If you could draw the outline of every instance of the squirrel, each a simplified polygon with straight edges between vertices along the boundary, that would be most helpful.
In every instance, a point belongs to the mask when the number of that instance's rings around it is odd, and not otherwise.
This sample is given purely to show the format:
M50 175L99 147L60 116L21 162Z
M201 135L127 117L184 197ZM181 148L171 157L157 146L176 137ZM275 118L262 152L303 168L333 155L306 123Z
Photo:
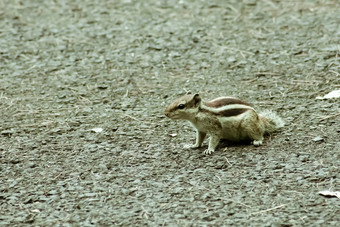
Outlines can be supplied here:
M284 121L272 111L268 111L258 114L253 107L249 103L233 97L222 97L214 99L210 101L203 101L198 93L194 94L188 93L187 94L177 99L166 108L164 114L172 120L186 120L190 122L197 132L195 145L188 147L191 148L200 148L206 136L209 135L210 137L208 148L203 152L206 154L210 154L214 152L221 139L237 142L244 141L251 141L254 146L262 146L263 136L275 131L284 126Z

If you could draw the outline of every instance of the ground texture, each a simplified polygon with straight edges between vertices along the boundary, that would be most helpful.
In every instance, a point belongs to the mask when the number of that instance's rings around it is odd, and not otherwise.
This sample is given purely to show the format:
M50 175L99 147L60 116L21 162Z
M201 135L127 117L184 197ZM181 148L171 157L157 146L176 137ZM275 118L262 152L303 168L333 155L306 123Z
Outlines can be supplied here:
M336 0L304 0L290 1L268 0L218 0L208 1L170 0L70 1L64 0L46 1L0 0L0 226L7 226L107 226L111 225L130 226L229 226L336 226L340 221L340 199L322 197L317 192L321 190L340 190L340 135L339 99L319 100L315 98L340 88L340 2ZM194 142L194 131L187 123L170 121L162 113L171 101L189 90L200 93L203 98L210 99L223 95L236 96L254 104L257 110L272 109L285 119L286 125L282 130L266 138L263 146L256 148L250 145L221 143L214 155L203 155L204 148L196 150L184 150L183 145Z

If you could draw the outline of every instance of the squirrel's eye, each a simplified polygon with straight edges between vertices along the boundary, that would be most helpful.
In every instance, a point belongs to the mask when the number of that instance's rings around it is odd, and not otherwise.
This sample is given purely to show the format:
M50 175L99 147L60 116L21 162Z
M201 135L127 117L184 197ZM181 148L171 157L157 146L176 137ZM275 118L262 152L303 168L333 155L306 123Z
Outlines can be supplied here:
M184 104L180 104L179 106L178 104L178 109L184 109L185 107L185 105Z

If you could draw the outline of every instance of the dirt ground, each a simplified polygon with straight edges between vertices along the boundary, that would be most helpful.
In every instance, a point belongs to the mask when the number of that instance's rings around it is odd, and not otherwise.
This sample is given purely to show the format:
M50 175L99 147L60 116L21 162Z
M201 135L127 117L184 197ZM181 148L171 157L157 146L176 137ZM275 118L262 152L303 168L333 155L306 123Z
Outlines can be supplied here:
M7 226L220 226L336 226L340 221L340 199L319 196L321 190L340 191L340 134L339 99L319 100L315 98L340 88L340 2L336 0L303 0L291 1L269 0L223 0L203 1L186 0L46 1L0 0L0 226ZM173 100L189 90L200 93L204 99L211 99L222 95L235 96L252 103L259 110L272 109L284 118L287 124L282 130L266 138L263 146L221 143L214 155L203 155L204 148L196 150L184 150L183 145L194 142L195 133L187 122L174 122L164 116L163 110Z

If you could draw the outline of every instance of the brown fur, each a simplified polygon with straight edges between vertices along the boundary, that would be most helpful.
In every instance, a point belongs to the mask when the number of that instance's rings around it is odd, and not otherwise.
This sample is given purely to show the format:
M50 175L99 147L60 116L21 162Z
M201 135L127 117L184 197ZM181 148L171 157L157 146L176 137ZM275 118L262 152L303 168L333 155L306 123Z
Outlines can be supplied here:
M221 111L217 112L213 112L205 109L203 109L203 111L208 112L213 115L223 116L224 117L230 117L239 115L249 110L250 109L244 108L235 108L233 109L228 109Z
M208 107L217 108L228 105L235 104L241 104L249 106L253 106L252 105L246 102L236 98L230 97L225 97L223 98L217 99L206 102L203 103Z

